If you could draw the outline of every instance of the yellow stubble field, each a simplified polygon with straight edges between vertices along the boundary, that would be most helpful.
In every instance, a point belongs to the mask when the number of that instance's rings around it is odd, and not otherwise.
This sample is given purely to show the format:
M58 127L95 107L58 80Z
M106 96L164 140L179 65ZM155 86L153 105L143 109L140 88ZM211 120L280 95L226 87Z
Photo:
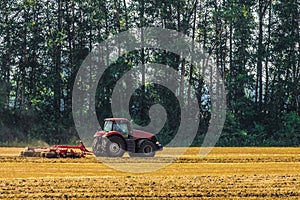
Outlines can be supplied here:
M246 199L300 199L300 148L263 148L251 147L247 148L214 148L206 157L199 157L199 148L189 148L186 153L172 163L172 151L177 149L167 149L163 151L170 151L169 157L159 152L155 158L148 159L142 158L119 158L107 160L116 165L134 167L148 167L149 163L166 166L153 172L141 173L124 172L116 170L92 156L78 159L70 159L24 158L18 156L22 148L0 148L0 199L120 199Z

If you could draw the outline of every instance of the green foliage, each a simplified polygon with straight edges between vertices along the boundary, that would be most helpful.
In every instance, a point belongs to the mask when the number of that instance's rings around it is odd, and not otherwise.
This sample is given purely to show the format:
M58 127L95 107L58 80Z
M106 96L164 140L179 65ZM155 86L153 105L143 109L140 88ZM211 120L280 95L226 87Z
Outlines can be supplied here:
M293 146L299 146L300 144L300 117L294 112L289 112L291 113L286 113L281 117L282 121L279 129L275 134L275 137L279 142L280 140L279 145L286 146L292 145Z
M49 143L75 143L79 140L72 118L72 87L79 67L94 45L113 35L133 27L148 26L156 26L180 31L199 43L211 56L225 81L227 93L228 112L223 132L217 145L224 146L250 146L259 145L268 146L299 145L300 86L299 15L299 4L297 0L257 1L223 0L188 1L184 0L168 1L155 1L141 0L123 1L119 0L109 1L100 0L96 1L39 1L33 0L5 1L0 4L0 144L6 145L39 140ZM96 96L96 107L99 124L103 123L103 119L111 116L111 96L114 88L119 79L134 66L144 63L158 63L167 65L178 71L179 76L183 75L196 91L196 97L201 105L199 109L200 123L194 146L200 146L210 123L211 102L208 98L209 92L198 71L177 55L155 49L144 49L144 54L138 50L121 56L104 74L98 85ZM151 106L158 103L166 109L168 116L167 122L158 135L163 144L167 144L176 133L180 119L180 109L175 96L167 89L150 83L136 90L132 97L129 110L135 122L140 125L147 125L150 119L148 113ZM188 91L179 87L176 92L189 99ZM122 108L118 114L122 117L128 108ZM132 80L140 80L141 77L133 75Z
M227 112L227 115L223 131L221 135L217 145L220 146L242 146L246 145L246 139L247 135L248 135L246 131L241 129L241 126L239 122L233 114L229 112Z

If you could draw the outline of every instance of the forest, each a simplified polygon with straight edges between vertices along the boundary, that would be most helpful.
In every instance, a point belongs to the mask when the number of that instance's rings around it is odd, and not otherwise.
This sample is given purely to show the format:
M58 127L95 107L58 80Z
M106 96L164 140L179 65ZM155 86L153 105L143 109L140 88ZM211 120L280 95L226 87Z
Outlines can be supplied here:
M43 141L49 144L75 144L80 140L74 124L72 112L72 91L76 75L82 63L97 43L100 43L113 36L133 28L148 27L158 27L178 31L191 38L193 42L198 43L213 59L225 82L227 107L225 124L217 146L300 146L300 0L87 0L1 0L0 5L0 146L13 146L22 145L36 141ZM199 111L201 118L197 134L192 146L201 146L210 121L211 108L210 101L202 97L209 95L202 77L198 74L194 67L179 56L171 53L145 48L122 56L110 66L103 79L99 81L96 97L96 108L98 120L101 126L104 118L112 117L111 98L114 87L119 79L135 65L149 63L159 63L170 66L178 72L182 85L185 79L197 92L197 98L200 102ZM137 90L131 99L130 112L135 123L142 125L149 123L148 109L157 102L167 109L168 117L167 123L158 135L163 144L167 144L177 131L180 118L180 109L173 94L164 87L142 81L144 85ZM189 89L180 86L177 92L188 99L191 95Z

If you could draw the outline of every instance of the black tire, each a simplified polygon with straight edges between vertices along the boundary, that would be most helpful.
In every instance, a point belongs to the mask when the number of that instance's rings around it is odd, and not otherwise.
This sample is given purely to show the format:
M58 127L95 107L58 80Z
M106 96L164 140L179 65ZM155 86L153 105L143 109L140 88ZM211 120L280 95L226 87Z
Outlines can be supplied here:
M104 149L101 145L101 140L97 137L95 137L93 142L92 149L93 154L97 157L101 157L106 156L106 155L104 151Z
M27 157L34 157L35 156L35 152L31 151L25 151L21 153L22 156Z
M47 152L45 155L46 158L58 158L58 157L57 153L53 152Z
M24 157L41 157L41 153L40 152L28 151L23 151L25 152L21 152L21 155Z
M123 139L117 136L112 136L108 138L107 141L105 149L106 155L110 157L122 157L124 155L125 151L125 143Z
M60 153L62 154L57 154L57 157L60 158L66 158L67 157L66 153Z
M155 150L156 148L154 144L150 141L144 141L141 145L139 149L138 150L138 156L143 157L154 157L155 155Z
M45 158L46 157L46 153L48 152L41 152L41 157Z

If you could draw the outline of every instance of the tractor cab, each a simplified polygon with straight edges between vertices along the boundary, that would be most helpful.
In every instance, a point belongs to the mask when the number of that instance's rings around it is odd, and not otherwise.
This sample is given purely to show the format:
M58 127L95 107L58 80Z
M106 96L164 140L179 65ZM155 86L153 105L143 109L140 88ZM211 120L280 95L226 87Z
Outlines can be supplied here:
M105 120L104 127L104 132L118 132L125 138L130 138L128 137L132 136L132 127L131 122L126 119L120 118L109 118Z

